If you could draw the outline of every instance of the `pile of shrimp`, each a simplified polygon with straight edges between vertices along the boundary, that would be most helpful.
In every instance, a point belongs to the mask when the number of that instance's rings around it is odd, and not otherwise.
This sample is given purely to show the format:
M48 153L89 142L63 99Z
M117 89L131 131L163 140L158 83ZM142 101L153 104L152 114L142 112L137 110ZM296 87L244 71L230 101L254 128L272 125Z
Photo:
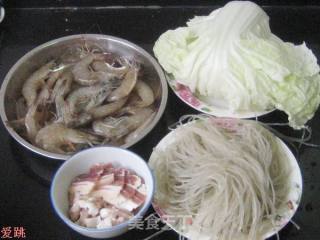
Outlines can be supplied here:
M116 56L97 48L91 48L87 47L71 47L59 58L47 62L28 77L23 84L21 97L16 101L16 120L10 121L9 126L13 127L18 133L32 144L50 152L64 154L69 154L94 145L115 145L120 146L131 141L138 136L140 131L151 121L155 114L154 103L155 96L153 90L144 80L142 65L128 58Z

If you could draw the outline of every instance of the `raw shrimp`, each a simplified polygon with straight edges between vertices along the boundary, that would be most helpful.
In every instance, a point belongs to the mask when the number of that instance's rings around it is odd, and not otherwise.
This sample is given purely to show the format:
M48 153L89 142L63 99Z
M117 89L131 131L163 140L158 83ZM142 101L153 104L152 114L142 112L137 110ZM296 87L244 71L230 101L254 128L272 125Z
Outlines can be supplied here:
M68 94L71 89L71 85L73 80L73 76L71 72L69 71L65 71L57 81L52 91L51 96L51 102L55 101L55 99L59 96L64 97Z
M91 114L84 112L82 113L81 113L73 115L68 115L63 119L66 126L75 128L76 127L82 126L88 123L92 120L92 118Z
M89 86L93 85L101 81L106 81L110 80L111 77L107 74L103 72L95 72L89 69L90 64L95 60L103 60L104 58L102 54L96 54L90 53L81 60L73 67L72 72L74 76L76 82L82 85Z
M120 99L129 95L135 86L136 85L139 69L138 67L134 66L132 66L126 74L120 86L112 92L108 98L108 101L116 101Z
M28 108L27 108L25 99L22 97L21 97L17 100L16 105L16 118L19 119L24 118L28 110Z
M55 97L55 101L56 115L56 122L62 122L67 121L66 119L69 115L66 109L65 108L65 101L63 96L59 95ZM70 116L71 118L71 115Z
M29 109L26 115L25 120L25 125L27 132L27 134L29 141L33 143L36 135L41 128L40 121L42 116L40 115L43 115L38 112L38 106L37 104L33 104Z
M35 137L41 127L41 121L42 123L45 121L47 108L46 110L44 107L50 98L50 90L60 74L59 72L54 72L56 73L51 73L47 82L42 87L41 91L35 100L32 100L36 102L34 102L30 105L28 110L25 116L25 125L27 132L27 134L29 141L34 142ZM42 107L42 110L40 111L39 107Z
M26 128L29 141L34 142L35 137L40 129L41 129L41 122L44 122L47 109L44 107L48 100L50 96L50 93L48 85L44 85L35 103L32 104L29 108L26 114L25 119L25 126ZM42 109L38 108L42 107Z
M61 65L66 65L75 64L81 60L84 56L88 54L88 51L84 50L82 44L75 44L74 46L70 47L67 48L59 59L59 61L63 64Z
M93 143L101 145L102 144L121 145L137 136L154 117L154 111L152 106L155 100L155 94L142 77L141 66L134 60L108 52L102 47L84 39L69 46L55 59L43 65L27 78L22 88L22 96L17 96L16 109L16 116L14 120L5 123L16 130L18 134L33 144L52 152L63 153L75 151Z
M112 91L111 84L104 84L99 84L92 86L79 88L70 93L66 101L62 102L61 98L58 105L64 107L61 109L61 113L64 123L70 126L76 125L79 126L86 123L92 119L86 114L79 118L78 113L82 112L88 112L90 109L99 105L103 102L110 93ZM81 121L77 121L78 118Z
M25 125L27 132L28 137L31 142L34 142L34 139L36 135L41 128L45 121L49 111L49 108L45 106L49 103L49 101L51 94L51 90L54 84L58 78L60 76L61 72L52 72L54 73L50 73L48 81L43 85L41 90L36 100L29 108L25 116Z
M96 134L106 137L106 138L111 140L114 139L112 138L119 139L128 134L132 131L136 129L147 119L151 116L154 111L150 108L140 108L133 111L136 114L129 116L122 116L118 118L110 117L108 117L103 120L98 120L94 122L93 123L93 129Z
M82 110L88 111L92 108L101 104L111 92L112 90L111 84L99 84L93 86L87 87L83 87L75 90L68 95L66 102L67 104L71 110L71 112L79 112Z
M63 120L63 109L65 105L65 102L64 97L70 92L73 79L73 74L72 76L71 72L67 71L58 79L55 85L51 95L51 102L53 102L55 103L56 111L56 118L61 121Z
M129 105L123 108L119 111L117 113L118 116L129 115L127 114L132 115L136 115L142 113L146 111L146 109L151 109L150 107L142 108L135 106Z
M100 106L93 108L89 111L93 118L94 119L102 118L112 114L116 112L122 108L126 102L128 98L126 97L114 102L113 102Z
M76 150L74 144L86 144L91 145L99 142L99 140L96 136L77 130L71 129L66 127L62 124L56 123L47 126L41 129L38 133L35 141L38 146L48 151L53 152L64 154L64 153Z
M120 77L126 73L129 69L129 64L127 60L125 59L121 61L120 61L122 65L121 67L115 67L104 61L94 61L92 64L92 66L95 71L99 71L108 73Z
M92 54L95 53L103 53L103 48L97 45L93 45L93 44L89 47L86 40L84 39L83 38L83 43L77 43L72 46L69 46L60 57L58 60L62 63L60 64L66 66L70 66L74 65L80 61L90 53Z
M126 136L124 140L126 144L127 143L131 142L136 139L145 128L151 123L154 118L156 114L157 113L153 112L148 119L146 119L142 125L141 125L135 130Z
M138 80L135 87L135 90L140 98L142 99L134 104L139 107L146 107L151 105L154 101L154 95L153 91L148 84L141 80Z
M47 87L51 90L55 84L57 80L58 80L60 76L63 72L62 69L58 69L60 70L52 70L47 81L46 82Z
M26 100L27 101L27 105L30 106L36 101L37 96L37 92L44 84L45 86L45 81L51 71L51 67L52 69L55 65L55 62L52 60L33 73L26 81L23 86L22 90L22 94Z
M57 118L56 122L61 122L65 124L66 126L71 127L78 127L84 125L88 123L92 120L92 118L91 114L84 112L79 113L73 112L71 112L69 108L64 104L66 104L64 100L60 97L59 96L56 100L57 116Z

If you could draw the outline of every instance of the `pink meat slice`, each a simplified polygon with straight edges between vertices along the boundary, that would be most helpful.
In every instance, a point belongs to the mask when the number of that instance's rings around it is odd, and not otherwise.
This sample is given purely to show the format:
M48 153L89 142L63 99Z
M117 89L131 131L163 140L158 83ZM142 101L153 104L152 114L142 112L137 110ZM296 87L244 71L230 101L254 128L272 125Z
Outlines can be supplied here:
M125 183L128 184L137 189L138 188L140 187L142 183L142 179L139 176L132 174L128 175L126 177Z
M117 198L121 191L121 186L109 185L103 185L96 190L92 192L92 196L95 197L100 197L105 201L107 202L114 201L115 198Z
M72 183L70 188L69 191L69 200L72 204L75 200L76 196L79 196L89 194L93 189L95 185L95 182L89 181L83 181L81 182L76 182Z
M73 183L80 182L89 181L94 182L98 180L99 176L88 174L80 174L82 175L78 175L73 181Z
M126 198L131 200L138 205L138 207L142 205L144 202L146 198L146 196L138 191L134 188L128 185L125 185L121 192L122 195Z
M124 184L123 190L122 188L121 194L128 199L132 199L133 197L136 193L136 189L133 188L126 184L125 186Z
M113 212L112 217L112 221L113 225L116 225L121 223L127 220L128 220L133 217L133 214L130 212L114 207L112 208Z
M95 176L99 176L103 173L104 169L104 165L100 164L95 164L97 165L92 166L89 171L89 175Z
M146 195L143 194L138 191L136 191L136 193L133 197L132 199L133 201L134 202L139 205L139 206L143 204L146 198Z
M124 169L120 168L121 169L115 169L114 173L115 179L114 183L115 185L124 186L125 182L126 175L126 171Z
M113 183L115 180L114 174L112 173L110 174L106 174L101 176L97 183L97 186L108 185L114 184Z
M106 164L97 164L95 165L90 168L89 175L94 176L100 176L104 174L104 173L108 173L109 169L113 169L113 165L110 163Z

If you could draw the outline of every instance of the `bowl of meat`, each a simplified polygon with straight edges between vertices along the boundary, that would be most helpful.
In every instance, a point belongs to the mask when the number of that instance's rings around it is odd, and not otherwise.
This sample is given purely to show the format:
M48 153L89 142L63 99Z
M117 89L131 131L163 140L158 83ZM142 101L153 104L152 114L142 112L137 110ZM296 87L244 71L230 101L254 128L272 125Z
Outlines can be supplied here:
M167 100L168 92L164 73L154 58L142 48L126 40L111 36L92 34L84 34L64 37L50 41L37 47L26 54L10 69L3 82L0 92L0 115L5 127L13 138L25 147L34 152L52 159L66 160L74 153L93 146L109 145L127 148L133 145L143 138L154 128L164 111Z
M145 160L129 150L117 147L95 147L78 152L75 154L58 169L51 184L50 195L53 208L61 220L69 227L83 235L96 238L109 238L114 237L126 232L135 224L137 220L141 219L148 209L150 207L154 192L154 178Z

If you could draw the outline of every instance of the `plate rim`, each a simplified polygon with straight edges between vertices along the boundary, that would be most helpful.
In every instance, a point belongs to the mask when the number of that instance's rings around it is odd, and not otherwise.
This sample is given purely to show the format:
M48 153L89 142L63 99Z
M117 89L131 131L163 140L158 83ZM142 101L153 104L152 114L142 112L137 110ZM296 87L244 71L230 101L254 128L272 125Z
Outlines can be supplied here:
M268 231L262 236L264 240L278 233L289 223L296 213L301 202L303 191L303 180L302 176L301 169L296 158L290 149L283 140L271 132L278 144L281 148L283 152L288 158L287 158L292 168L290 175L291 180L290 184L295 186L291 188L288 194L288 197L294 195L298 198L294 201L290 199L287 203L288 209L285 214L284 220L281 225L277 225L272 231ZM159 207L154 197L152 204L155 211L159 216L162 222L167 225L178 234L191 240L190 233L182 231L175 226L168 222L162 217L165 212L165 209ZM155 171L152 166L150 166L150 162L153 156L154 152L158 147L162 148L169 144L168 142L173 139L176 132L174 128L162 138L154 148L149 158L148 164L153 172L157 182ZM197 237L198 240L209 240L206 235L200 234ZM270 132L267 128L264 127L261 123L257 121L259 125L265 129ZM237 121L256 121L254 120L245 120L240 119ZM189 122L182 125L186 125L194 122L195 120ZM157 192L157 185L155 190ZM291 206L289 206L289 201L290 203Z
M231 112L225 109L220 108L209 104L200 99L191 92L192 96L200 105L199 106L195 106L195 105L189 102L180 95L177 89L177 84L179 84L187 88L189 87L185 85L180 83L172 76L169 75L172 75L166 72L165 73L165 77L168 83L168 84L177 97L183 102L192 108L200 112L214 116L219 117L223 117L236 118L243 119L256 118L262 116L264 116L276 110L276 108L269 109L269 110L253 112L247 111L249 112Z

